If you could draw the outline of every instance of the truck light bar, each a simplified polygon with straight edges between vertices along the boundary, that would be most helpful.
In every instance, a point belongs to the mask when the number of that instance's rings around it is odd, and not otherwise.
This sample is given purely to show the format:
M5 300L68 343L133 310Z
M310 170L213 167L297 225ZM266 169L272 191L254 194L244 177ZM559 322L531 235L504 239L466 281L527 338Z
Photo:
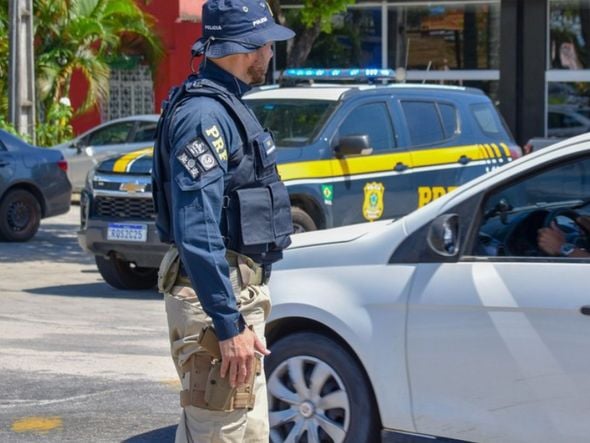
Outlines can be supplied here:
M283 76L284 79L317 80L377 80L381 79L386 80L396 80L396 72L391 69L374 69L370 68L358 69L354 68L350 69L327 69L305 68L292 68L284 71Z

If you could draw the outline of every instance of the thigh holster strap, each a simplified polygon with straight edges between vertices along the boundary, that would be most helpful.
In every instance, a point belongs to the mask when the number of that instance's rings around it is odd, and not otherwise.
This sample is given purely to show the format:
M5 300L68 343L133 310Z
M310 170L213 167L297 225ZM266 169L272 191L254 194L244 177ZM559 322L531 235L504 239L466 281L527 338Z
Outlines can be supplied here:
M180 402L182 407L190 406L219 411L232 411L236 409L252 409L255 403L254 384L256 376L260 375L261 371L260 359L255 359L255 370L249 380L243 385L238 388L233 388L229 385L228 376L221 378L220 373L221 362L204 353L197 353L192 356L182 368L184 374L188 373L189 381L189 388L180 392Z

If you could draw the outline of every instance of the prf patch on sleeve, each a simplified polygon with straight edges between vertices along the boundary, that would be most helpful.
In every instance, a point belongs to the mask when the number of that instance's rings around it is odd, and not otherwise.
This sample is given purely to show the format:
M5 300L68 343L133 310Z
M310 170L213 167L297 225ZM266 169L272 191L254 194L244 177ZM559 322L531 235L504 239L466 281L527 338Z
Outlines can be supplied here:
M227 161L228 157L227 151L227 147L218 125L216 124L209 124L204 127L204 135L208 142L215 150L221 161Z
M219 166L215 157L208 145L201 138L197 137L197 138L188 143L176 156L178 160L193 179L197 179L200 175L209 171Z

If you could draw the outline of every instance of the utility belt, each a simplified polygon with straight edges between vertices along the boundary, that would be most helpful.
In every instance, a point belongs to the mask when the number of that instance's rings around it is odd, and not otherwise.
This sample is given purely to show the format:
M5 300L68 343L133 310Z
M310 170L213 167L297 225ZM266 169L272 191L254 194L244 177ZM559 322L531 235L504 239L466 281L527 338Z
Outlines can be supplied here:
M218 411L232 411L236 409L253 409L255 401L254 386L256 376L261 374L261 363L260 358L253 358L253 366L250 378L242 385L236 388L231 387L229 380L229 372L224 379L220 376L221 356L218 340L213 329L209 327L203 329L200 334L198 344L206 351L193 354L181 369L185 377L189 376L189 388L180 392L180 402L182 407L191 406Z
M261 265L255 262L250 258L244 255L228 250L226 253L226 259L231 268L237 268L240 277L239 280L239 286L243 289L249 285L258 285L267 284L270 278L272 266L269 264ZM175 281L175 285L182 286L191 286L191 282L181 265L179 274ZM230 271L230 277L232 272Z
M272 266L269 264L261 265L253 261L251 258L233 251L227 249L226 254L226 259L230 267L230 276L237 273L240 277L236 283L241 289L245 289L249 285L258 285L267 284L270 278ZM182 270L182 266L177 248L174 245L169 248L162 261L158 273L158 288L161 293L169 293L173 286L186 286L193 287L188 275Z

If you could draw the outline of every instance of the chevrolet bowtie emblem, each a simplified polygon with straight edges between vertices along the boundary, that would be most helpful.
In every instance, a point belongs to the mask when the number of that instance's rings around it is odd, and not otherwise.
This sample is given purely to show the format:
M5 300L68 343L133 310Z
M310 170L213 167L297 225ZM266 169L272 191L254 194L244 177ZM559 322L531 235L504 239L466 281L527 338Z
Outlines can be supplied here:
M145 190L146 186L144 184L134 183L122 183L119 188L120 191L123 191L131 193L136 193L145 192Z

